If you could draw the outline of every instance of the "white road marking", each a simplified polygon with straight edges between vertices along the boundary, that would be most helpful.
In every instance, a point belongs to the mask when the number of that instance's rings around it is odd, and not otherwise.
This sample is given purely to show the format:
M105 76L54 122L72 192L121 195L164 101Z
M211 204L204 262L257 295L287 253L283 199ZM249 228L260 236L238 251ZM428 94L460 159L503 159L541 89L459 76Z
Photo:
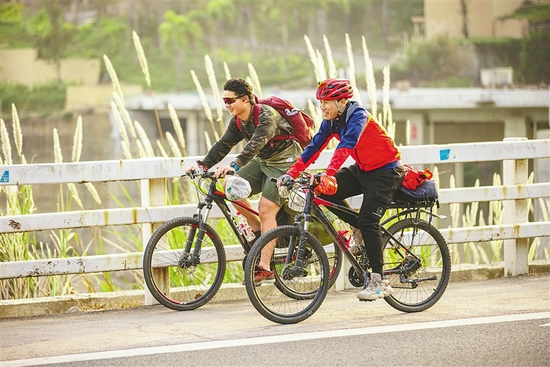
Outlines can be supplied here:
M172 353L223 348L279 343L328 338L374 334L453 327L528 320L545 319L550 318L550 312L533 313L498 316L419 323L371 327L365 328L337 330L305 333L227 340L174 345L99 352L67 355L8 361L1 361L2 367L31 366L65 363L80 361L89 361L105 359L131 357L147 355ZM549 326L549 323L541 326Z

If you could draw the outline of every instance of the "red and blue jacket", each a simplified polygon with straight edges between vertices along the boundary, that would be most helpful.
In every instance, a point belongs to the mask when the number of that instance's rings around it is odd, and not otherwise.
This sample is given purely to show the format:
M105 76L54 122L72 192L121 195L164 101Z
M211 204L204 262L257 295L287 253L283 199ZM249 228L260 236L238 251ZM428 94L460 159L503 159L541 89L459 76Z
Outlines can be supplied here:
M326 171L327 174L333 176L350 155L354 159L358 167L364 171L372 171L397 162L400 158L400 153L394 142L383 127L361 106L355 101L349 101L343 114L334 120L323 120L318 131L314 136L310 144L305 149L295 164L288 169L287 173L295 178L315 161L333 137L340 141L336 148Z

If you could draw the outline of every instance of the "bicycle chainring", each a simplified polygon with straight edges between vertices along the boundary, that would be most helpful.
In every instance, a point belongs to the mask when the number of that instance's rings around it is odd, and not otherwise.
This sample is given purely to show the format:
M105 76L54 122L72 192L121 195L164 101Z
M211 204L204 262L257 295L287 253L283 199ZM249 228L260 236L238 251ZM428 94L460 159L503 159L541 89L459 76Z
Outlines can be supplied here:
M364 278L363 274L357 274L357 273L353 267L352 266L349 270L348 274L348 278L351 284L355 287L363 287L364 283Z
M417 270L421 268L422 264L421 261L410 256L407 256L403 261L401 267L403 271L403 274L408 277L412 276Z

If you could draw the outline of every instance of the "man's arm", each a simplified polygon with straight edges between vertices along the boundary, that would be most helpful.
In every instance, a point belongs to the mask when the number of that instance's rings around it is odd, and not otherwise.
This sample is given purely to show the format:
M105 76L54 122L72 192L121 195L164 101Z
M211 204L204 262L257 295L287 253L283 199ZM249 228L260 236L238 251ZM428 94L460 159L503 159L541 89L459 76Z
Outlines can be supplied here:
M298 159L296 163L287 170L287 174L295 178L308 167L317 160L320 154L325 148L335 134L333 134L330 128L330 122L323 120L318 132L313 137L311 143L307 146L302 154Z
M258 123L253 134L241 153L237 155L234 161L240 168L249 162L253 158L277 135L279 129L278 126L277 119L281 118L276 110L266 105L262 105L258 118ZM252 119L249 123L253 123Z
M235 121L234 116L230 121L228 127L221 138L213 145L207 154L200 163L207 167L205 168L210 168L222 160L243 138L242 134L237 127Z

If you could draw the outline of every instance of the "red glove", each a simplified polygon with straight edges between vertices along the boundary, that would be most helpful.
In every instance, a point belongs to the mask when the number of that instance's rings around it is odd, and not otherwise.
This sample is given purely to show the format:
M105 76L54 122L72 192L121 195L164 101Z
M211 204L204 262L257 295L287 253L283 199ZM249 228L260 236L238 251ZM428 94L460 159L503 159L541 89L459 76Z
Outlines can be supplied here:
M318 185L314 189L314 193L318 196L322 194L329 195L333 195L337 193L338 187L337 181L335 177L324 173L319 176L318 181Z

